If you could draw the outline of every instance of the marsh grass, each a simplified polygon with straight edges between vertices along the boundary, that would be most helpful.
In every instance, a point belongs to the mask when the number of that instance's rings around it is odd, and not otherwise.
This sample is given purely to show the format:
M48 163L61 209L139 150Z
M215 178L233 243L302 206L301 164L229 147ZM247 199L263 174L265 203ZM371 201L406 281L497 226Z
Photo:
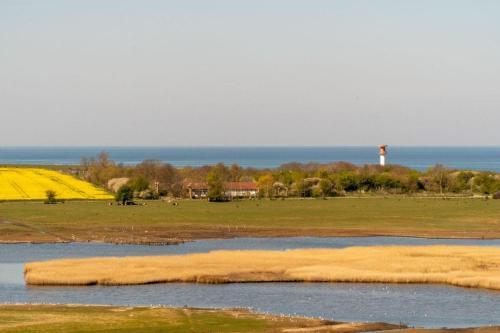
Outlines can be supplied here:
M284 251L217 251L206 253L185 255L145 257L101 258L59 260L30 263L25 265L25 282L31 285L124 285L177 282L210 283L261 282L351 282L374 283L421 283L446 284L463 287L486 288L500 290L500 248L490 247L446 246L378 246L376 247L354 247L342 249L304 249Z

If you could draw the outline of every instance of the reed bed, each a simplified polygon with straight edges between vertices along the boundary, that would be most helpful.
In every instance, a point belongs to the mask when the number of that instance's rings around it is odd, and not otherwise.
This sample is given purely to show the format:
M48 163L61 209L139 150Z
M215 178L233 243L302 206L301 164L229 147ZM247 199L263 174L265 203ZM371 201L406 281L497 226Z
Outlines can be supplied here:
M492 247L450 246L378 246L374 247L354 247L342 249L303 249L283 251L218 251L197 254L166 256L107 258L69 259L29 263L25 267L25 282L32 285L126 285L177 282L208 283L263 282L349 282L372 283L418 283L447 284L456 286L495 289L500 290L500 248Z

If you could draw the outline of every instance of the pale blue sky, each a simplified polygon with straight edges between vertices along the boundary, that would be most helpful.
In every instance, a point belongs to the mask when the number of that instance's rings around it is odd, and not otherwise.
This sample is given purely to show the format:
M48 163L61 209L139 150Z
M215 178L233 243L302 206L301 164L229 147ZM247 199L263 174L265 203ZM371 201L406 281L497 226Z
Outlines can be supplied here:
M500 1L421 0L415 1L350 0L340 1L291 0L163 1L86 0L46 1L0 0L0 145L373 145L384 142L393 145L500 145Z

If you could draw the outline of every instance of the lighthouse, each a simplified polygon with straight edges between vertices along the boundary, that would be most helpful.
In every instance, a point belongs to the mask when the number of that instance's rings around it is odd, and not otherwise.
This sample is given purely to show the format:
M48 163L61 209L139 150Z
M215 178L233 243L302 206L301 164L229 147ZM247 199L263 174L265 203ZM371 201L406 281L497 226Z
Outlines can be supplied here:
M380 162L380 166L385 166L386 162L387 146L388 145L380 145L379 148Z

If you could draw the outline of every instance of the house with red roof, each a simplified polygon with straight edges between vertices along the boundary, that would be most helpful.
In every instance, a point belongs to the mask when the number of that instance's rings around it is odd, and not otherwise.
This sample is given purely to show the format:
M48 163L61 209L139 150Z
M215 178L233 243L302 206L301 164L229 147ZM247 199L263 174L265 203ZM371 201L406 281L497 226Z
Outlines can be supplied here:
M255 198L258 194L258 190L257 183L249 181L251 182L227 182L224 184L225 190L225 194L228 198L232 199L241 198ZM207 198L209 187L207 183L203 182L197 182L185 181L183 185L186 192L188 198L195 199L203 199Z
M258 190L257 183L253 182L225 182L225 192L227 197L231 198L255 198L258 194Z

